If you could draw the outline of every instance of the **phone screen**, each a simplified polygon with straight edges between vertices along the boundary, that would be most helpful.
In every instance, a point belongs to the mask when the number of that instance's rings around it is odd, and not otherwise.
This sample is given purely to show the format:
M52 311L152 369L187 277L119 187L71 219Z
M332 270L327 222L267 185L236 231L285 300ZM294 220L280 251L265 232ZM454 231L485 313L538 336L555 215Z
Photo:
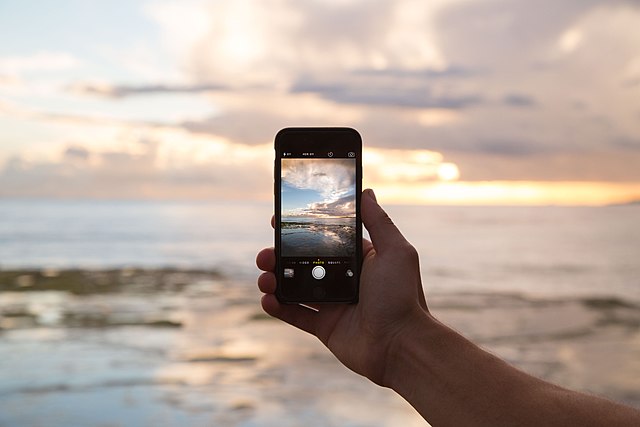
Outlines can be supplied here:
M361 142L359 134L355 130L346 128L289 128L280 132L276 138L276 243L278 290L277 295L283 302L357 302L361 252L360 194L361 190Z

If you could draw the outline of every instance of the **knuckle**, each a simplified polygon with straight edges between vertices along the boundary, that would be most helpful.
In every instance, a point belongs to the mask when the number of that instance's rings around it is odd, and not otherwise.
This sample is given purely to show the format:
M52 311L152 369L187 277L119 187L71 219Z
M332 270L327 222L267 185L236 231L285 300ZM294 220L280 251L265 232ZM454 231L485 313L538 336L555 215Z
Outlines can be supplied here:
M416 248L408 242L404 241L405 242L396 242L393 246L389 248L389 253L394 255L399 260L409 261L414 263L419 261L419 254Z
M419 256L417 249L412 245L410 243L406 243L404 246L403 251L405 255L413 260L418 260Z

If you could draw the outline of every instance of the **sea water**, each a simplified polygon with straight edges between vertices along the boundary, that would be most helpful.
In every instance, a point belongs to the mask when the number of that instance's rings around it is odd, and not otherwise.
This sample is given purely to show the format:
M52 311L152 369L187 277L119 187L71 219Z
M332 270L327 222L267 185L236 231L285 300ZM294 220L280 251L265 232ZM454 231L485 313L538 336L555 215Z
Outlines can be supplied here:
M383 427L425 425L417 413L390 390L379 388L340 365L318 340L261 313L254 261L257 250L273 244L270 203L4 200L0 202L0 269L27 267L100 269L131 266L152 269L170 266L188 269L219 270L224 276L202 273L160 272L164 281L187 284L179 287L128 287L125 291L77 295L62 291L0 292L0 425L95 426L167 425L260 427L307 426ZM388 213L421 255L421 271L430 309L438 318L514 365L550 381L579 390L586 390L640 407L636 378L639 374L638 306L640 285L640 206L590 208L544 207L449 207L387 206ZM160 277L154 271L140 273Z
M405 236L419 250L425 288L430 292L468 291L481 292L504 291L546 296L607 295L640 301L640 205L599 207L475 207L387 206L388 212ZM0 269L27 267L48 268L78 267L95 269L128 266L152 268L170 266L175 267L216 269L241 282L252 281L257 272L254 262L256 252L263 247L273 246L273 231L269 225L273 204L266 202L105 201L12 200L0 200Z

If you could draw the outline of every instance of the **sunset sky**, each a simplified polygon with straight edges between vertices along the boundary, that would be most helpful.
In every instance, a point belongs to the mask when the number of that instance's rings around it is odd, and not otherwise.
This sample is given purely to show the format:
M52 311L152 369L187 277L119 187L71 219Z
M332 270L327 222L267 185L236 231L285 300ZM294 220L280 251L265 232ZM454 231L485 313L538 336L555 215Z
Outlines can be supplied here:
M458 0L374 1L364 0L184 1L26 1L2 0L0 10L0 197L29 197L140 199L271 200L272 196L273 136L285 126L350 126L359 130L364 140L364 179L386 203L437 204L608 204L640 199L640 2L632 0Z

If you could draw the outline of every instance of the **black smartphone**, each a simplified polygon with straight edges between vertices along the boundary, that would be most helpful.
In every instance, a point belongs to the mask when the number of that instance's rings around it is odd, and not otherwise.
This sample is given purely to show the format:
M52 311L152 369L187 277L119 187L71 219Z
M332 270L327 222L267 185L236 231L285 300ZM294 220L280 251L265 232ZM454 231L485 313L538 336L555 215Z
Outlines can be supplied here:
M284 128L275 136L275 240L277 285L276 294L279 301L285 303L356 303L358 299L360 272L362 257L362 225L360 213L360 197L362 190L362 140L358 132L350 128L327 127L323 128Z

